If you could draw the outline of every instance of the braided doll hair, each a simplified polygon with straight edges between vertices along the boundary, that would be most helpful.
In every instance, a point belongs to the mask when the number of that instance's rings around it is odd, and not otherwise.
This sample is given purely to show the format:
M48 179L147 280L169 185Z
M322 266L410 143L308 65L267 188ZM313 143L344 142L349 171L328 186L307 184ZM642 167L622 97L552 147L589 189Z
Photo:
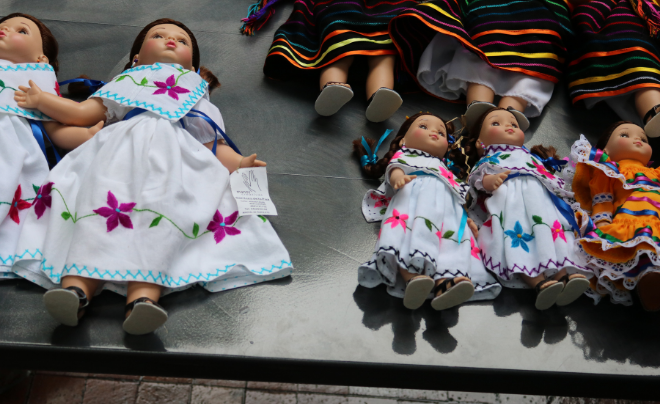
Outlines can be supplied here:
M363 171L366 177L371 178L378 179L386 172L387 166L395 153L401 149L400 143L415 120L421 116L434 116L441 120L445 125L447 129L447 136L451 135L454 131L453 124L434 114L427 112L420 112L407 118L398 131L391 143L388 151L383 158L379 159L376 163L369 163L363 167ZM467 167L465 164L465 157L457 142L450 146L445 156L445 160L448 160L448 165L452 165L451 169L459 179L465 179L467 175ZM368 154L361 142L361 138L353 141L353 151L358 158ZM372 150L376 146L377 141L373 139L365 139Z
M630 121L626 121L622 120L614 123L608 127L605 131L599 138L596 144L595 148L602 150L606 147L609 140L614 131L620 126L624 124L630 124L637 125Z

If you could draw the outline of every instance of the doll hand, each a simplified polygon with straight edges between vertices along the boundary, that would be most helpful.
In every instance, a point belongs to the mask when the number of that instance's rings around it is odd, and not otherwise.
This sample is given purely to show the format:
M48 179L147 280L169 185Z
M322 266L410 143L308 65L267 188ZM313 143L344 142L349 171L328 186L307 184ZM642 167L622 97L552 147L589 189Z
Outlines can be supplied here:
M393 186L394 189L397 190L401 188L418 176L415 175L405 175L398 179L397 179Z
M478 238L478 228L476 224L472 219L468 218L467 220L467 224L469 228L473 234L474 238Z
M498 189L503 183L511 172L512 171L508 170L502 173L486 175L484 177L482 183L485 190L491 193Z
M19 107L31 109L38 109L40 98L42 91L31 79L29 82L30 87L19 86L19 90L15 92L14 99Z
M258 167L265 167L266 163L260 160L256 159L257 155L256 154L252 154L252 155L245 157L243 157L239 163L239 167L237 168Z
M103 128L105 122L101 121L100 122L93 126L88 129L90 136L93 136Z

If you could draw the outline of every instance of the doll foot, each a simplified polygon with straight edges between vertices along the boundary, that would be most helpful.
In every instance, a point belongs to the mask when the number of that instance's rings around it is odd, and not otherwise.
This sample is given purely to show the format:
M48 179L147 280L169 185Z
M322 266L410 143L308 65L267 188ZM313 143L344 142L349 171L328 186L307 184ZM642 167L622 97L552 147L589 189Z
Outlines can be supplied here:
M660 114L657 110L660 106L660 104L650 109L646 114L644 118L645 125L644 130L647 136L653 138L660 136Z
M50 315L62 324L69 326L77 326L80 319L84 313L84 309L88 306L89 302L85 293L79 287L71 286L64 289L57 289L46 292L43 299L46 309Z
M474 287L471 281L467 278L456 281L456 277L444 280L435 287L436 292L436 297L432 300L431 305L435 310L444 310L463 303L471 298L474 293Z
M398 93L393 90L383 87L375 92L368 101L366 112L366 118L371 122L381 122L390 118L399 108L402 104L402 99Z
M125 311L128 315L123 324L124 331L133 335L142 335L150 333L154 331L164 324L168 318L167 312L152 299L145 297L141 297L126 305Z
M636 288L639 299L640 297L640 302L644 310L652 312L660 310L660 295L657 290L660 290L660 273L654 272L650 272L645 274L644 274L638 283Z
M318 114L322 116L330 116L334 114L349 101L352 99L353 95L350 85L342 83L328 82L323 88L315 103L315 109Z
M546 279L539 282L535 287L537 294L535 305L536 309L541 310L545 310L553 306L556 302L558 297L561 293L564 287L563 283L554 280Z
M557 306L565 306L577 300L586 290L590 288L590 282L584 275L578 274L573 274L569 275L567 274L558 280L559 282L564 284L564 288L557 298L556 303Z
M403 302L404 306L409 309L414 310L422 306L422 305L426 300L434 286L434 281L430 276L420 275L409 280L406 286Z
M470 130L474 125L479 118L488 110L492 108L497 108L494 104L488 102L476 101L472 101L468 106L465 113L462 117L461 121L463 126L466 130Z

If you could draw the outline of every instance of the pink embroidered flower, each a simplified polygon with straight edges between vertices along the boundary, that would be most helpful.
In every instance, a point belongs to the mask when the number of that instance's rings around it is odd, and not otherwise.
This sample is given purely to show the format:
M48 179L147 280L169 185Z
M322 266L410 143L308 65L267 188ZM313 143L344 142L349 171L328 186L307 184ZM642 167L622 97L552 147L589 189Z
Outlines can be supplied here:
M157 81L154 81L154 83L158 88L153 94L155 95L167 93L170 97L176 100L180 100L177 94L189 93L190 91L182 87L176 85L176 80L173 74L171 76L167 78L165 83Z
M21 199L22 192L20 183L16 191L13 199L11 205L8 215L15 223L20 224L19 211L29 208L32 205L26 201Z
M485 227L489 227L492 235L492 217L491 217L483 223L484 228Z
M551 229L553 237L553 241L555 241L559 237L565 241L567 243L562 226L558 220L555 220Z
M391 228L395 228L399 223L403 228L404 232L406 231L406 220L410 217L406 214L400 214L395 208L393 211L393 216L387 219L384 223L385 224L391 223Z
M213 217L213 219L207 227L207 231L208 230L214 233L214 239L218 245L225 237L225 235L235 235L242 234L240 230L236 228L231 226L236 220L238 216L238 211L236 211L224 219L221 213L217 210Z
M404 153L402 151L398 151L392 156L391 160L395 160L401 157Z
M55 90L58 96L61 97L62 97L60 90L60 87L58 82L55 82Z
M537 171L546 177L551 179L555 179L555 176L546 170L546 169L542 164L538 164L536 161L532 160L532 164L536 167Z
M52 198L50 194L53 186L53 182L49 182L38 189L37 194L32 204L35 208L35 212L39 220L44 213L46 209L51 207Z
M440 175L443 177L447 179L452 187L456 187L458 185L456 181L454 180L454 176L452 172L446 170L441 166L439 167Z
M475 242L473 237L470 238L471 248L471 254L474 258L479 259L480 259L480 249Z
M108 191L107 202L108 207L104 207L94 210L94 212L107 219L106 224L107 228L107 232L110 232L116 228L120 222L124 228L133 229L133 226L130 217L123 213L130 213L136 204L137 203L123 203L119 206L117 199L111 191Z
M439 239L439 245L441 245L442 244L444 223L442 223L441 228L439 231L435 233L436 235Z
M372 199L376 200L374 207L386 207L388 206L391 199L383 195L378 195L373 193L369 195Z

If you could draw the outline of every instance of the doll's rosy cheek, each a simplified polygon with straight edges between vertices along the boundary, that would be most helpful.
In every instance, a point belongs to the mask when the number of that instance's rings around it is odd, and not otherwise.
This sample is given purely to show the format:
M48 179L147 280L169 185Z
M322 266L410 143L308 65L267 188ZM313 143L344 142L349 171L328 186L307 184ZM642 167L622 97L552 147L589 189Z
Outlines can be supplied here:
M422 138L424 135L424 130L420 128L418 128L413 132L413 136L416 138Z

